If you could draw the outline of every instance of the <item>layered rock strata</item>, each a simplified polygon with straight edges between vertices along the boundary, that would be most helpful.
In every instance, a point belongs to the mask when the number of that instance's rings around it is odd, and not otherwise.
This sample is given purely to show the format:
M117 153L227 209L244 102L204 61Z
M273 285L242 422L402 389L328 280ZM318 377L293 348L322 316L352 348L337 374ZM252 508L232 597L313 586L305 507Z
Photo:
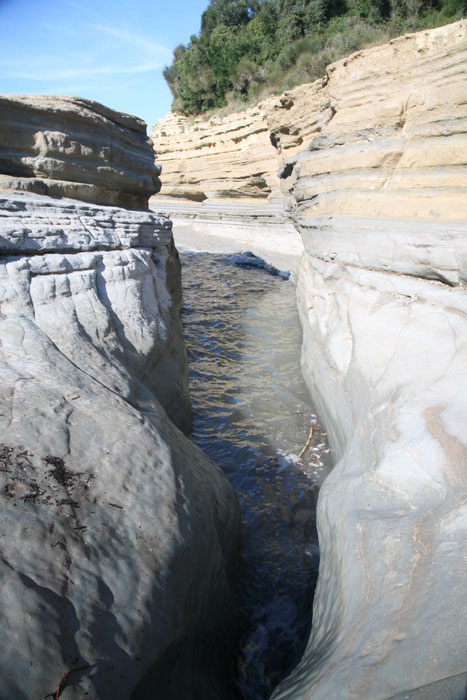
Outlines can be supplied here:
M176 246L180 250L206 251L224 254L239 253L250 251L264 259L277 268L290 271L295 279L298 273L300 259L303 249L301 238L284 209L281 201L269 202L265 205L247 200L224 201L214 200L207 200L201 204L170 198L161 198L157 196L150 199L150 207L155 212L161 212L173 221L173 229Z
M302 662L274 694L273 698L393 699L463 700L467 689L466 630L459 612L467 607L466 569L467 553L467 442L464 428L467 417L467 235L465 200L467 137L467 22L399 39L384 47L359 53L331 67L328 85L336 113L323 134L312 140L308 148L283 166L283 189L305 248L298 282L298 300L304 331L303 370L326 423L338 463L321 489L318 512L321 558L311 637Z
M158 121L150 132L164 173L161 195L199 201L207 199L223 199L248 197L259 201L281 197L277 172L282 158L295 153L308 138L327 123L332 115L327 96L321 89L321 80L311 85L302 85L278 97L269 98L254 108L224 116L214 116L209 119L201 117L187 117L172 113ZM320 104L320 110L310 115L309 104Z
M131 210L8 190L0 192L0 475L1 527L0 569L3 599L1 610L0 697L15 700L34 697L93 698L97 700L160 697L176 699L230 698L226 667L235 628L230 572L237 548L239 513L235 495L223 474L179 429L190 429L186 358L179 315L180 294L179 263L172 237L170 220L142 210ZM73 155L63 152L64 169L73 177ZM133 196L133 185L123 186L118 196ZM93 141L84 125L79 143ZM89 184L94 198L103 195L99 185ZM70 133L68 114L59 133ZM121 160L132 164L131 149ZM69 180L63 191L76 192ZM47 190L51 180L39 180ZM95 114L108 112L98 105Z
M146 207L148 198L160 189L159 167L155 165L151 142L146 136L146 124L138 118L117 112L95 102L81 98L71 97L16 95L0 95L0 188L27 191L51 196L66 197L102 204L141 208Z
M297 181L293 193L304 215L351 213L358 215L404 216L449 217L466 216L465 73L467 24L464 20L452 25L395 39L383 46L356 53L329 66L323 79L293 89L243 112L208 119L171 114L156 123L151 133L164 175L161 195L196 200L247 197L258 199L276 198L281 190L277 172L283 161L301 151L293 176ZM289 164L283 176L292 172Z
M467 218L466 178L467 170L467 20L446 27L401 37L381 47L356 53L328 67L327 83L325 89L334 115L325 128L317 130L307 147L281 169L281 177L285 183L284 191L291 196L290 202L302 219L322 215L341 215L463 219ZM311 111L320 110L320 104L311 104Z

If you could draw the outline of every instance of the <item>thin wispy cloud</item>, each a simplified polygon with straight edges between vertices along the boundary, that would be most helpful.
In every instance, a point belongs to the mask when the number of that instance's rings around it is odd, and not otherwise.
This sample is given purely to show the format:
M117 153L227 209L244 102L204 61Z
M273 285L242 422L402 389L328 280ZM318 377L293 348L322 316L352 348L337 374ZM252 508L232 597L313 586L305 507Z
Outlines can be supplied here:
M169 111L171 102L170 91L163 77L163 67L171 64L173 48L189 37L199 26L199 17L210 0L171 0L167 4L150 0L39 0L0 0L0 23L2 34L0 45L0 93L79 95L102 103L121 111L138 115L151 124Z
M115 38L124 43L133 45L139 48L156 54L159 53L167 53L171 54L170 50L166 47L138 33L131 32L127 29L96 24L94 25L88 25L90 29L93 29L101 35L104 34Z
M68 28L48 23L43 29L60 38L66 43L58 47L55 54L42 54L40 58L26 55L19 57L15 60L0 58L0 70L4 78L26 79L39 81L60 80L78 80L93 79L100 76L115 76L142 73L159 69L171 60L171 52L169 48L142 35L119 27L111 26L83 24L79 27ZM86 36L86 51L73 49L73 45L66 47L67 34L69 39Z
M160 68L163 64L146 63L139 65L126 67L124 66L111 65L92 68L60 69L56 69L51 65L49 70L38 70L36 66L31 69L12 69L4 73L3 77L40 80L66 80L80 78L92 78L96 76L115 74L131 74L145 72ZM2 65L0 61L0 69Z

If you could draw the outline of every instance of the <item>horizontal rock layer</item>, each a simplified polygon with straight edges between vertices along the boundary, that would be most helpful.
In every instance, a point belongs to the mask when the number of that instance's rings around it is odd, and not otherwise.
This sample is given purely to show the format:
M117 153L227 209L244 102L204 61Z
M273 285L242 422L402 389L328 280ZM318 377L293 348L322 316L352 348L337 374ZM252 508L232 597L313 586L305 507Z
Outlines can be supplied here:
M367 216L465 219L467 215L467 91L465 77L467 69L467 20L446 27L401 37L384 46L359 52L328 67L328 81L325 87L334 116L298 156L282 168L283 191L291 195L290 203L301 217L331 214Z
M304 141L331 118L327 95L320 90L321 80L314 84L299 86L279 97L269 98L257 106L238 113L206 119L202 117L189 118L182 115L171 113L157 122L150 133L163 171L161 195L196 200L247 197L261 199L280 197L280 187L277 175L281 157L295 153ZM321 110L310 115L307 108L311 101L314 106L320 105Z
M200 252L205 251L226 254L239 253L250 251L277 268L291 272L295 280L298 273L300 258L303 251L303 246L300 236L284 211L281 201L263 203L256 200L208 201L198 203L155 196L150 201L150 206L154 212L160 212L169 217L173 223L174 242L179 250L185 249Z
M186 361L178 310L180 300L179 267L168 220L150 214L19 193L14 195L0 193L0 426L1 574L4 605L0 609L1 627L9 630L0 643L0 696L11 700L55 694L63 676L63 698L128 699L136 687L135 698L153 697L154 687L165 698L230 697L224 685L225 654L234 634L228 572L236 546L239 518L235 495L220 470L173 425L168 416L186 430L189 425Z
M146 124L138 118L117 112L95 102L81 98L49 96L0 95L1 122L0 127L0 188L26 191L59 197L66 197L103 204L145 208L149 197L160 189L159 169L154 163L154 154L146 134Z
M151 133L163 170L162 195L195 199L241 197L269 198L277 196L280 188L277 172L282 162L299 152L292 175L292 163L281 168L281 178L300 207L300 215L347 214L363 216L467 217L466 198L467 109L465 75L467 60L467 21L461 21L452 25L395 39L386 45L358 52L329 66L323 80L300 86L242 112L208 119L171 114L156 123Z

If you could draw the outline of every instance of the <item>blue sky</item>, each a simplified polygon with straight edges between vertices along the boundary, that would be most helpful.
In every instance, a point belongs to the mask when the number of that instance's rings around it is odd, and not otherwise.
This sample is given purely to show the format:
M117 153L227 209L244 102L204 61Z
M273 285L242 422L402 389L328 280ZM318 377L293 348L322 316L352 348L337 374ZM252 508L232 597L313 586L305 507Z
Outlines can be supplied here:
M210 0L0 0L0 93L52 94L75 95L96 100L112 108L140 116L152 127L156 120L170 111L171 94L162 75L163 67L171 63L173 49L181 43L187 44L191 35L199 32L201 15Z

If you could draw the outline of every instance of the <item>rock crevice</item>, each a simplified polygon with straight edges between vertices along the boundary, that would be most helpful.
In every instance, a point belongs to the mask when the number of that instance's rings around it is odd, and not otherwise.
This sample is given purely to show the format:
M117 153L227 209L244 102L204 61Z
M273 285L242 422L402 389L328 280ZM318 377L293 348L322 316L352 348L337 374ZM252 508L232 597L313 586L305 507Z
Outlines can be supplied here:
M273 698L419 698L461 700L466 692L465 631L457 612L467 604L465 589L467 464L465 443L467 336L465 185L467 26L466 22L401 38L381 47L358 53L329 67L328 88L337 112L323 135L286 163L282 181L287 203L305 246L298 283L298 300L304 331L303 370L315 400L319 403L338 462L321 489L318 513L321 559L311 638L301 663L276 691Z
M296 292L304 333L302 363L304 375L325 422L337 462L321 489L318 510L321 561L313 614L313 628L306 652L294 671L279 686L271 697L321 700L403 700L464 700L467 689L466 632L460 613L467 605L465 581L467 473L465 423L467 416L467 278L466 176L467 128L467 21L451 25L400 37L383 46L360 51L329 66L324 79L265 101L257 107L234 115L189 121L176 114L164 120L166 136L159 138L160 121L152 131L166 177L163 192L167 198L209 198L197 211L201 223L203 212L232 205L210 201L230 196L277 198L280 183L286 207L304 243ZM268 186L260 193L251 178L261 172ZM212 146L204 150L192 149L201 133ZM235 132L249 135L234 147ZM180 144L170 156L169 138Z

